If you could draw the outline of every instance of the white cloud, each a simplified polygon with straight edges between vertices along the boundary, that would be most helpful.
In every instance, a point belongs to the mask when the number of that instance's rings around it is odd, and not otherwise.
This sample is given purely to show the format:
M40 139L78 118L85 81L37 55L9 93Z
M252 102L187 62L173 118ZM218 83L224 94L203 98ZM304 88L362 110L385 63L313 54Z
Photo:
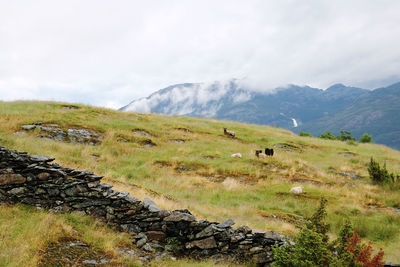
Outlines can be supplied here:
M36 99L65 101L107 106L127 104L131 100L146 96L157 90L170 85L185 82L210 82L235 78L243 78L257 90L264 91L290 83L326 88L336 82L357 86L379 86L399 80L400 58L400 15L400 1L396 0L278 1L269 0L229 1L195 1L175 0L167 1L89 0L83 1L18 0L0 2L0 95L2 100L25 99ZM222 93L222 89L216 92L197 95L199 101L205 101ZM186 97L177 91L177 97Z

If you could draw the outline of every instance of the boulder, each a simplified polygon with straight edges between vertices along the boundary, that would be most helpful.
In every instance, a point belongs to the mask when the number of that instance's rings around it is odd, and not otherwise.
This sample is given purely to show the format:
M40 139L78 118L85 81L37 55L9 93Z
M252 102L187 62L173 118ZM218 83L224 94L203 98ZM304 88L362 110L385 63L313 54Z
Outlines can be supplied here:
M205 239L200 240L196 240L191 242L186 243L185 247L188 249L190 249L196 247L202 249L209 249L216 248L217 246L216 242L213 236L212 236Z
M164 218L163 220L168 222L178 222L183 221L192 222L196 220L194 216L190 214L179 212L173 212L172 214Z

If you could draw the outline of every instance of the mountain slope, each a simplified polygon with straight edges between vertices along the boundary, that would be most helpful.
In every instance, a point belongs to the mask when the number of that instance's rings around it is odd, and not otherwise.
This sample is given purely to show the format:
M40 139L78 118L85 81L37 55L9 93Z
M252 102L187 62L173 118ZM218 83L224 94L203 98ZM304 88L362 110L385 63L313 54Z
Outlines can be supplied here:
M325 90L304 86L290 85L284 88L277 88L266 93L257 92L248 89L236 81L231 81L227 83L201 84L178 84L161 90L148 97L134 101L120 110L126 111L178 115L197 117L206 117L250 123L279 126L296 132L305 131L317 135L328 130L338 134L341 129L351 131L356 138L360 138L363 133L373 134L373 141L384 144L400 149L400 105L397 104L399 99L399 83L385 88L376 89L372 91L364 89L337 84L330 87Z
M388 87L376 89L372 91L367 92L359 97L352 103L331 116L325 116L315 121L302 125L301 129L307 130L314 134L320 133L326 130L335 131L338 129L348 129L352 131L353 135L358 137L365 133L372 134L374 142L382 143L395 148L400 149L400 87L400 83L396 83Z
M379 163L386 162L389 171L398 173L400 169L400 152L386 147L374 144L349 144L344 142L302 137L280 128L216 120L164 115L127 113L79 105L44 102L20 102L6 103L0 102L0 145L32 154L53 156L62 165L81 170L88 169L99 175L104 175L103 181L114 185L115 190L125 191L142 200L146 197L152 198L162 209L190 209L196 217L216 221L222 221L231 218L236 222L235 226L247 225L254 229L275 230L292 236L297 230L296 226L303 217L311 215L317 209L321 195L328 199L327 220L331 224L330 235L336 235L345 220L349 219L365 239L374 241L375 246L384 248L387 261L400 262L400 218L398 214L400 191L371 184L366 167L372 155ZM13 134L21 131L23 125L42 121L42 125L57 124L60 129L83 128L100 133L103 138L99 144L93 145L57 141L44 138L39 129L26 130L25 134ZM274 147L275 153L273 157L261 159L255 157L254 150ZM7 226L23 223L11 216L0 223L0 229L11 229ZM13 242L13 233L3 230L7 243L1 244L9 249L19 245ZM297 196L288 193L292 186L304 185L305 194ZM236 139L223 135L223 126L236 132ZM26 244L37 254L40 249L34 244ZM231 158L232 153L242 152L243 158ZM19 254L13 257L14 263L23 255ZM66 216L70 221L74 222L74 217ZM29 218L30 211L23 213Z

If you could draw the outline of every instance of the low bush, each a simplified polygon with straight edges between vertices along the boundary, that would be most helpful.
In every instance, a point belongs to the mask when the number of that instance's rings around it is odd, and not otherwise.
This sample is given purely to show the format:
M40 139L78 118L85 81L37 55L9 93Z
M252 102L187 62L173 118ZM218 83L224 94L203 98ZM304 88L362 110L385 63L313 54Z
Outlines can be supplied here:
M313 136L309 133L301 131L299 134L299 136L310 137L311 137Z
M386 163L384 163L383 167L380 167L379 163L377 162L371 157L371 159L368 168L369 175L373 183L377 184L388 183L396 183L400 181L400 176L393 173L389 173L389 172L386 168Z
M351 225L348 221L342 228L337 239L330 243L327 233L330 225L325 222L326 214L326 200L322 198L318 209L311 217L306 219L306 222L295 239L294 245L286 245L279 247L273 248L275 262L271 265L284 267L295 266L361 266L370 267L375 266L379 267L384 265L383 259L384 253L382 249L372 257L372 247L371 242L367 244L362 243L357 231L353 230Z
M364 133L360 139L360 142L363 143L370 143L372 140L372 136L367 134L368 133Z

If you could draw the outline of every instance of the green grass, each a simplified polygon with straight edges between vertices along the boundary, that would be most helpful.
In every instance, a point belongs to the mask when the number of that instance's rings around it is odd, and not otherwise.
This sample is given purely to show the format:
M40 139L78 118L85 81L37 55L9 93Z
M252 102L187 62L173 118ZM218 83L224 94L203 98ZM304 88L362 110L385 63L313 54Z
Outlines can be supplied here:
M199 218L217 221L233 218L238 226L244 224L256 229L273 230L292 235L298 231L290 220L292 216L310 216L317 208L321 195L328 199L327 211L332 236L336 235L344 220L349 218L363 236L386 250L385 259L389 261L400 262L400 253L395 249L400 240L400 216L394 214L390 207L399 207L400 189L384 186L372 185L368 177L367 168L371 155L379 162L386 161L388 170L397 173L400 169L400 152L380 145L370 144L349 144L345 142L299 136L280 128L214 120L152 114L133 114L79 105L77 110L65 110L62 103L38 102L0 102L0 145L34 154L49 155L55 157L58 163L72 168L93 170L97 174L105 176L104 182L115 184L115 189L128 191L140 198L149 197L154 199L160 207L169 209L188 208ZM37 132L27 136L12 135L24 124L36 122L58 123L64 130L71 126L85 127L99 131L105 136L101 146L93 146L64 143L36 138ZM275 149L275 157L266 159L259 159L254 156L254 150L272 146L275 144L291 145L292 150ZM307 193L301 196L287 194L291 187L303 184ZM341 171L356 173L363 178L358 181L336 174ZM223 135L223 127L236 131L237 140ZM150 133L151 137L140 137L133 134L133 129L141 129ZM147 149L139 142L144 139L151 139L157 146ZM238 152L243 154L243 159L231 158L231 154ZM186 140L184 144L172 143L176 139ZM130 141L126 143L117 141L122 138ZM189 133L176 128L190 129ZM353 156L342 156L350 152ZM278 215L275 220L270 215ZM99 243L99 248L106 245Z

